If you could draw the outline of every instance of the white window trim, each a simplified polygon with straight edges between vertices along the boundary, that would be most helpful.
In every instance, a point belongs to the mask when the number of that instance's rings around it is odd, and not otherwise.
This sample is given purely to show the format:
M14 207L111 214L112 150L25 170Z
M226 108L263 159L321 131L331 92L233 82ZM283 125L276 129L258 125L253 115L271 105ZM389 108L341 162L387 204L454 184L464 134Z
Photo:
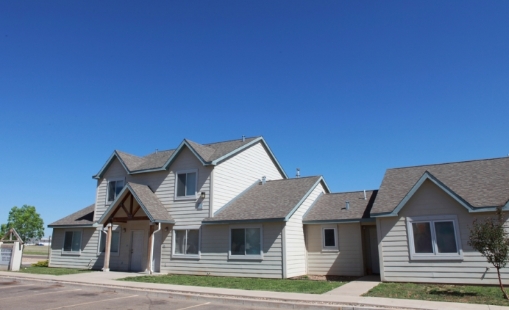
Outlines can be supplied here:
M101 252L101 234L105 234L107 238L107 229L105 230L99 230L99 235L97 251L97 255L101 255L106 253L105 252ZM118 229L119 236L118 243L118 252L111 252L110 250L110 256L119 256L121 248L120 246L121 240L121 229ZM116 226L112 227L112 233L115 232L117 232L117 228L119 228L119 226Z
M172 228L172 258L181 259L200 259L201 257L201 245L202 231L200 226L181 226L177 227ZM175 251L175 243L176 231L179 230L198 230L199 232L198 249L198 254L176 254Z
M61 255L70 256L80 256L81 254L81 250L83 239L83 230L81 229L71 229L69 230L65 230L64 232L64 236L62 246ZM66 251L64 250L65 242L65 234L68 232L80 232L80 250L76 252L77 251Z
M333 226L329 225L325 225L327 226L322 226L322 251L326 251L337 252L339 251L339 245L338 230L336 225ZM332 229L334 230L335 246L325 246L325 230L327 229Z
M463 254L459 229L458 220L456 215L438 215L436 216L414 216L406 218L407 226L407 234L409 242L408 246L411 260L463 260ZM455 236L457 248L457 253L438 253L435 233L434 222L444 222L442 221L453 222ZM431 230L432 245L434 253L428 253L424 254L420 253L415 253L415 249L413 232L412 223L418 223L421 222L431 222L430 228Z
M126 185L126 179L124 178L113 178L111 179L107 179L106 186L106 192L105 203L106 205L110 205L116 198L116 197L111 201L108 200L109 194L109 183L112 182L123 181L123 187L127 186Z
M249 224L247 225L231 225L229 226L228 253L228 259L233 260L259 260L257 261L263 260L264 256L263 245L263 225ZM260 230L260 253L259 255L247 254L242 255L232 254L231 251L231 247L232 229L245 229L247 228L259 228Z
M196 200L198 196L197 193L199 192L198 185L198 169L189 169L187 170L180 170L175 172L174 177L175 181L173 182L175 183L174 188L174 200L178 201L187 200ZM178 175L181 174L185 174L190 173L196 173L195 184L195 194L193 195L181 196L177 196L178 179Z

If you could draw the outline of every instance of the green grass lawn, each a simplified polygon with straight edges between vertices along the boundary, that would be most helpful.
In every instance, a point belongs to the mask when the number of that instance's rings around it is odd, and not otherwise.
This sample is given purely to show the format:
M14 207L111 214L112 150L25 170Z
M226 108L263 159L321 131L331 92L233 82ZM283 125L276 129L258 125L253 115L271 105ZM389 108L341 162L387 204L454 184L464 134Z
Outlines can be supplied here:
M485 304L494 305L509 306L509 301L505 300L499 286L480 286L458 285L432 284L396 283L382 283L377 286L362 296L394 298L411 299L437 301Z
M66 268L41 267L35 267L31 267L21 268L19 272L35 274L61 275L65 275L81 273L86 272L91 272L91 270L76 269Z
M47 256L48 254L49 246L25 246L23 252L24 255L42 255Z
M169 284L212 287L251 290L257 290L281 292L292 292L301 293L322 294L348 282L343 281L318 281L306 279L292 280L294 279L272 279L250 278L223 277L203 276L175 275L162 275L160 276L144 276L124 278L119 280L127 281Z

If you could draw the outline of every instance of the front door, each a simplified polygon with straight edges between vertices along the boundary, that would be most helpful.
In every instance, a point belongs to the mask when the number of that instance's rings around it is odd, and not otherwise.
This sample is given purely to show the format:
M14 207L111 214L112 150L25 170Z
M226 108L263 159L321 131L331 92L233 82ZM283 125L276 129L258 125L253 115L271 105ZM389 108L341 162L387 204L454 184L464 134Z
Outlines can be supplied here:
M377 231L376 226L370 226L369 229L370 246L371 258L371 265L372 271L375 275L380 273L379 262L378 241L377 243Z
M131 251L130 268L131 271L141 271L143 270L142 266L142 262L144 251L143 252L144 236L144 231L142 230L133 230L132 233Z

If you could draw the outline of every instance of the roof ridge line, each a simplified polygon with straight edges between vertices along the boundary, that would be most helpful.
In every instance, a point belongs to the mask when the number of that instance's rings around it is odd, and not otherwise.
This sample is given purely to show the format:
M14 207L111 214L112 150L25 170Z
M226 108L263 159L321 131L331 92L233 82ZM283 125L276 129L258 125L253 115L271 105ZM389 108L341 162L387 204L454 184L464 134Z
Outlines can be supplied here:
M209 143L202 144L202 145L207 146L215 144L223 143L228 142L238 141L242 141L242 138L238 139L234 139L222 141ZM263 136L254 136L252 137L245 137L245 139L255 139Z
M354 191L340 192L336 192L325 194L328 195L342 194L351 193L362 193L365 191L363 190L357 190L359 191ZM368 190L364 190L367 192L373 192L379 190L377 189L372 189Z
M483 161L487 161L505 159L509 159L509 156L503 156L505 157L488 158L482 159L466 160L453 162L449 162L433 164L426 164L409 166L401 167L389 168L386 170L393 170L402 169L413 168L431 166L447 165L454 164L465 163Z

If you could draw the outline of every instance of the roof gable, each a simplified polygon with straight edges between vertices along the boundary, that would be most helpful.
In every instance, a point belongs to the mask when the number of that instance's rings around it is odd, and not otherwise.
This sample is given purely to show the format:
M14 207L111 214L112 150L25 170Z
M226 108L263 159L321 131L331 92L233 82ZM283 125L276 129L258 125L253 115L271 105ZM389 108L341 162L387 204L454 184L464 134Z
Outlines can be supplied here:
M94 220L95 203L89 206L67 216L48 225L51 229L53 227L76 226L93 226L94 223L93 218Z
M184 139L176 149L152 153L144 157L140 157L116 150L114 151L105 164L93 178L98 179L102 177L115 158L119 160L128 174L134 174L158 171L167 170L171 164L180 153L185 146L192 152L203 165L216 165L232 156L253 145L259 142L263 144L269 155L282 175L286 178L288 177L267 144L262 137L254 137L208 144L200 144L187 139Z
M509 208L509 157L492 159L433 165L391 169L387 170L381 185L378 195L371 212L371 216L395 216L418 189L425 180L429 180L438 186L471 212L493 211L498 207Z
M148 218L152 222L174 223L175 222L158 198L147 185L138 184L136 183L128 182L116 198L105 211L104 213L98 221L99 224L105 224L111 213L118 208L122 201L128 193L131 193L134 198Z

